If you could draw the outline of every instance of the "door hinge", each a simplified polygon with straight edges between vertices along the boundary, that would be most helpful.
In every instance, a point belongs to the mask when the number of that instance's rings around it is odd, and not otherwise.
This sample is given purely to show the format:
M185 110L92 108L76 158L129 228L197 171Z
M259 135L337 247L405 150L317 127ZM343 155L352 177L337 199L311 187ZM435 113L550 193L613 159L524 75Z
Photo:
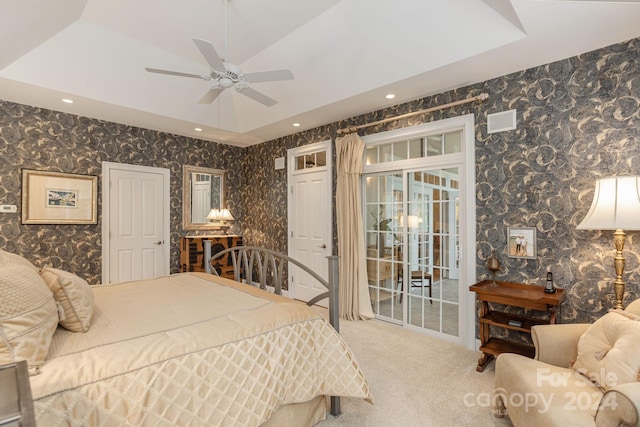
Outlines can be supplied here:
M291 194L295 193L294 192L294 188L292 185L290 188Z

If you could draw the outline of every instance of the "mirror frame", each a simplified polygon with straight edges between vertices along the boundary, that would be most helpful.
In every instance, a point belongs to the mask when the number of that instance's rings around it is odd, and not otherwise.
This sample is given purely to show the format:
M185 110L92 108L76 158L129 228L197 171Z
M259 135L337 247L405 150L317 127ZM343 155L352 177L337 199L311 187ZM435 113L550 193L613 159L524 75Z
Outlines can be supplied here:
M183 230L215 230L220 228L220 226L206 223L191 223L191 207L192 203L191 190L191 173L201 173L219 176L220 178L220 206L221 208L225 207L225 187L226 183L224 170L186 165L183 165L183 169L182 216Z

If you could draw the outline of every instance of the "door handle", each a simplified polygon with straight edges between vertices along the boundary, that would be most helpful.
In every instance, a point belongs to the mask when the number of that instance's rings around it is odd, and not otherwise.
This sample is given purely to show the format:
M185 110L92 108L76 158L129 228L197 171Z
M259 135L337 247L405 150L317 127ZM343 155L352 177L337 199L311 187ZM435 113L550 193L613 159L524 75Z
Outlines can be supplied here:
M163 241L159 241L161 240L158 241L153 243L156 245L162 245L163 243Z
M326 249L327 245L326 247L326 244L323 244L319 246L320 248L325 249Z

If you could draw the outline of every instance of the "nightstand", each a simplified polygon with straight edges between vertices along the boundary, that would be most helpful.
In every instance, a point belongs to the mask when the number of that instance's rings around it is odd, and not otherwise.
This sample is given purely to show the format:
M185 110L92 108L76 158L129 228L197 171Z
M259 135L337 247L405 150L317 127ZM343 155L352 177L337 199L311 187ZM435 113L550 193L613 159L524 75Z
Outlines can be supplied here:
M26 361L22 361L0 366L0 426L5 427L27 427L36 426L33 404Z

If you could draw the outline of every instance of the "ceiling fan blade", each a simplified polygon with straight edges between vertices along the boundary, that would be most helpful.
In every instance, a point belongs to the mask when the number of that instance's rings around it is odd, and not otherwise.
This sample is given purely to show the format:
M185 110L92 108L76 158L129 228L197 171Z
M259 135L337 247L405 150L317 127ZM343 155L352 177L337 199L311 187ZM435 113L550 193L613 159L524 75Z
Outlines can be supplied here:
M294 79L293 73L289 70L284 69L282 70L263 71L261 72L245 73L244 76L245 81L252 83L267 82L273 81L290 80Z
M184 77L197 78L207 80L211 80L211 76L188 73L173 71L158 69L146 67L145 70L148 72L163 74L168 75L179 76Z
M193 40L196 45L203 56L209 65L212 69L221 72L226 72L223 62L219 56L213 45L208 41L194 38Z
M213 102L222 92L224 88L219 86L218 87L214 87L209 90L199 101L200 104L209 104Z
M277 101L249 87L245 86L237 86L236 91L264 105L269 107L275 105Z

